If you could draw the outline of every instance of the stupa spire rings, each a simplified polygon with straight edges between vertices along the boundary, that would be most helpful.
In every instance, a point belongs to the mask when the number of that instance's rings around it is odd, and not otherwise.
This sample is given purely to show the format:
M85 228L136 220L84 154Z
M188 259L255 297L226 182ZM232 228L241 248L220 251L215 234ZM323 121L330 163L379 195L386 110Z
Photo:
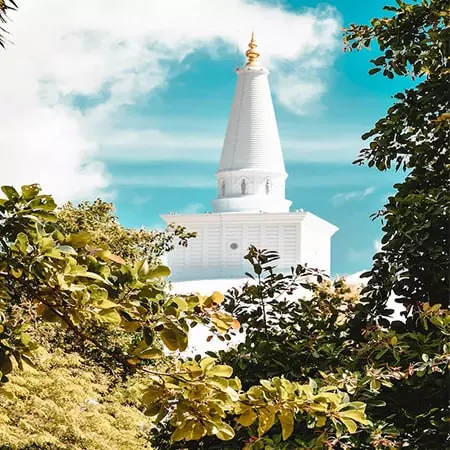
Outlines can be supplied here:
M255 50L258 45L257 44L254 37L254 31L252 31L251 39L248 45L249 47L250 48L246 51L247 61L246 66L253 66L258 65L258 59L260 55L256 50Z

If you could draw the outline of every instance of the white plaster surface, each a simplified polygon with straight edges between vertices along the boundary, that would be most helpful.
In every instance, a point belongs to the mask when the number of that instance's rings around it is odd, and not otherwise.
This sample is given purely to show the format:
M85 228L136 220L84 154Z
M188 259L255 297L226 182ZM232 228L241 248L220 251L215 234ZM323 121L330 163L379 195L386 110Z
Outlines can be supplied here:
M285 181L287 177L273 104L268 79L269 71L261 66L245 66L236 70L238 78L231 109L220 161L217 173L218 187L217 199L213 201L213 212L288 212L291 202L285 199Z

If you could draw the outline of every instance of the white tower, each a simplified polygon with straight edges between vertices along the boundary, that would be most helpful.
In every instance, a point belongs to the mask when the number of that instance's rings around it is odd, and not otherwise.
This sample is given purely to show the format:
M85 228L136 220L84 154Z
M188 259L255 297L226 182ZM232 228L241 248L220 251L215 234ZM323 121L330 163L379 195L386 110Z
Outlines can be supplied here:
M218 198L213 201L214 212L288 212L291 202L285 199L285 182L287 178L268 79L269 71L258 63L259 54L255 50L256 46L253 33L247 54L248 60L245 66L237 69L238 80L232 105L226 134L218 170L216 174L218 182Z
M173 281L225 278L242 278L249 268L247 262L243 259L250 245L277 251L280 255L279 270L287 270L295 264L307 264L329 273L331 258L331 237L339 228L308 212L288 212L291 202L285 198L285 182L287 178L268 79L269 71L258 63L259 53L255 50L257 46L253 34L246 54L247 64L237 70L238 79L217 174L218 196L213 202L213 213L199 214L163 215L164 222L187 226L189 230L198 232L198 237L190 241L187 248L179 247L168 254L168 263L172 270Z

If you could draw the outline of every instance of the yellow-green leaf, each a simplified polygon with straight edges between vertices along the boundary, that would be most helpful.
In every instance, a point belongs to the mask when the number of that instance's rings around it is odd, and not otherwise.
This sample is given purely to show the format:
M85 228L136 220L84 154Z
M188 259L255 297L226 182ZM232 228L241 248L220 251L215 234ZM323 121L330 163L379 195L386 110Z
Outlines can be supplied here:
M136 332L141 326L140 322L136 321L128 321L122 317L122 320L121 325L124 330L128 332Z
M160 398L163 393L164 392L160 389L156 387L150 386L145 392L142 398L142 403L146 404L147 405L154 403L156 399Z
M216 358L208 357L204 357L199 363L200 367L204 370L206 370L214 364L216 360Z
M170 269L167 267L162 265L148 271L147 278L153 278L168 277L171 273Z
M108 308L110 309L102 309L98 314L104 322L117 326L121 324L121 317L117 310L113 308Z
M23 272L22 271L20 268L14 268L14 267L10 269L11 276L12 274L14 278L19 278L21 277Z
M175 442L183 440L188 440L192 432L194 425L195 424L191 421L190 421L183 424L176 429L172 435L171 438L172 441Z
M357 431L357 427L356 423L352 420L350 419L342 418L340 419L350 433L354 433Z
M95 302L95 307L100 309L117 308L119 305L112 301L105 299L106 300L102 300L96 303Z
M178 306L178 309L183 310L183 311L188 309L188 305L186 301L183 298L179 297L175 297L170 300Z
M363 424L367 424L368 422L366 418L365 412L362 410L348 410L346 411L341 411L339 414L341 418L347 418L352 419L358 422Z
M271 429L274 423L275 419L275 408L270 405L260 409L259 413L258 434L260 437L270 429Z
M230 328L233 323L233 317L229 314L225 312L220 311L213 314L212 313L211 319L213 323L219 332L223 334L224 333Z
M248 427L252 425L256 419L257 415L252 408L248 408L243 414L239 416L238 421L238 422L244 426Z
M207 375L210 376L215 376L228 378L232 376L233 370L230 366L224 365L217 365L212 367L207 370Z
M11 186L2 186L1 189L5 195L6 195L9 200L14 200L19 198L19 195L15 188Z
M28 246L28 238L26 234L22 232L20 232L17 236L16 238L15 245L21 252L21 253L25 254L27 250Z
M139 354L138 357L141 359L156 359L160 358L164 356L164 353L159 349L149 349Z
M224 300L224 295L221 293L217 291L214 291L212 295L210 296L213 302L217 304L221 304Z
M193 428L191 438L193 440L198 440L202 438L206 433L206 428L200 423L196 423Z
M326 416L320 416L317 418L316 425L318 427L322 427L326 424L327 418Z
M174 351L178 350L183 351L187 348L188 338L186 334L176 329L171 328L169 329L163 329L160 333L161 338L164 344L169 350Z
M221 440L226 441L233 439L233 438L235 434L233 428L229 425L223 422L219 422L221 423L216 423L218 427L217 437Z
M61 246L57 246L56 249L57 250L62 253L73 255L77 256L77 252L74 249L74 248L68 245L59 245Z
M38 195L40 191L41 190L39 185L37 184L34 184L30 185L25 185L21 187L21 189L22 195L25 200L29 200Z
M292 411L288 410L283 410L278 413L278 418L280 422L282 429L282 436L283 440L287 440L291 435L293 431L294 427L294 419Z

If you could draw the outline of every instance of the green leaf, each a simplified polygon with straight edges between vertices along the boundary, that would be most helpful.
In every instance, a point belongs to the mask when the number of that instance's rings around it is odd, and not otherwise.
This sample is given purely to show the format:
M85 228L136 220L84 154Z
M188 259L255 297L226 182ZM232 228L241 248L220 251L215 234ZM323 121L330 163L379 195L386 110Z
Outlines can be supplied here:
M68 245L59 245L61 246L56 246L56 250L57 250L62 253L68 254L76 256L78 255L74 248Z
M115 326L119 326L121 323L121 317L117 310L113 308L109 308L111 309L105 309L101 310L98 314L101 318L101 320Z
M271 429L274 424L275 420L275 409L272 405L268 405L259 410L258 423L258 432L259 438L270 429Z
M349 410L345 411L341 411L339 414L341 418L347 418L352 419L362 424L368 424L368 422L366 418L366 416L363 410Z
M353 420L349 419L341 418L342 423L344 424L349 432L353 434L354 433L357 431L357 426L355 422Z
M94 305L96 308L103 309L116 308L120 306L116 303L107 299L103 299L95 303Z
M294 427L294 419L292 411L284 409L278 413L278 418L280 422L282 429L282 436L283 440L287 440L291 435L293 431Z
M233 439L235 435L233 428L229 425L223 422L220 422L220 424L215 423L218 427L218 431L216 435L220 440L227 441Z
M174 351L178 350L182 351L186 350L188 343L188 338L186 334L177 329L173 328L166 328L161 331L160 334L162 340L164 344L169 350Z
M29 200L35 197L40 193L41 189L39 185L37 184L33 184L31 185L25 185L21 187L22 196L25 200Z
M249 427L254 423L257 418L257 415L252 408L248 408L244 413L239 416L238 421L238 422L244 426Z
M154 386L149 386L145 391L142 398L142 403L146 404L144 405L149 405L153 403L158 399L164 394L164 390Z
M224 365L216 365L209 369L206 372L208 376L215 376L227 378L231 377L233 370L230 366Z
M370 69L368 73L370 74L368 75L372 75L377 73L382 69L379 67L374 68Z
M19 249L22 254L26 254L28 246L28 238L26 234L22 232L20 232L17 236L15 242L15 246Z
M0 355L0 369L3 375L6 375L12 372L13 368L12 363L10 356L6 355L2 354L4 355Z
M171 273L170 269L167 267L162 265L148 271L147 275L147 279L151 278L155 278L168 277Z
M149 349L139 354L138 357L141 359L158 359L164 356L164 353L159 349Z
M6 196L7 196L8 200L16 200L20 197L17 191L14 187L10 186L2 186L1 189Z

